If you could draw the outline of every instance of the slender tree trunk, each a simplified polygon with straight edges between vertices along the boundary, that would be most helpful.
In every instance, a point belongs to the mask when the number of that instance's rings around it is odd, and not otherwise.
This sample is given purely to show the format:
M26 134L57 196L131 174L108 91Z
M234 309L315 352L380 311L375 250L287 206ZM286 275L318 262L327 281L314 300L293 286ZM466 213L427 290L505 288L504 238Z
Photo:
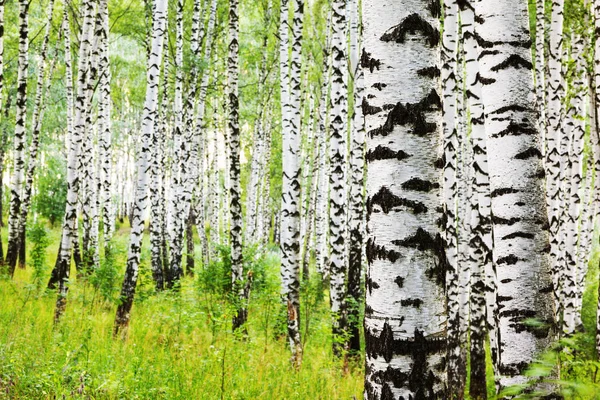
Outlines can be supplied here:
M164 288L166 271L169 267L168 260L168 251L166 237L166 230L165 187L166 179L165 144L168 128L167 118L168 100L168 31L166 28L163 53L163 61L162 98L159 107L157 129L153 129L151 151L150 171L151 177L149 189L151 202L150 232L151 254L151 266L156 290L161 292Z
M100 84L99 113L98 117L101 175L101 198L102 210L103 232L105 252L110 252L111 244L110 244L114 230L113 206L111 177L112 171L112 138L111 115L112 104L111 95L111 79L109 49L109 27L108 0L100 0L100 14L102 19L100 36L101 44L101 56L99 64L100 76Z
M231 220L230 233L232 273L232 282L234 290L238 294L239 301L236 314L233 319L233 331L243 327L247 320L247 305L248 299L245 295L250 293L244 289L244 283L242 249L242 220L240 174L240 139L239 116L238 81L239 72L238 59L239 46L238 42L239 32L238 0L229 0L229 41L228 74L229 122L230 135L229 140L230 157L229 161L230 169L230 184L229 188L230 196L230 216Z
M360 16L357 0L349 1L350 25L350 69L352 73L354 90L353 115L351 135L350 166L350 204L348 229L350 234L348 276L347 282L349 303L348 307L349 335L348 347L350 351L356 355L360 354L360 306L363 300L363 292L361 283L363 272L363 248L365 232L364 220L365 148L364 117L362 111L362 104L364 96L364 74L359 62L359 56L362 44Z
M524 383L527 379L523 373L527 365L548 346L553 337L552 298L552 280L547 255L548 248L547 219L544 195L542 155L535 106L527 6L524 2L517 4L487 0L478 0L476 8L476 36L482 49L479 56L483 103L486 112L485 125L488 139L492 216L493 214L494 257L498 270L498 303L501 311L499 321L500 339L500 382L503 387L517 383ZM539 320L543 325L534 327L528 323L531 318Z
M140 142L140 152L138 153L136 193L133 214L129 248L126 270L120 297L121 301L117 310L114 329L115 336L128 325L137 282L144 225L143 217L148 201L148 168L150 152L150 145L156 119L158 98L158 90L160 82L160 65L166 28L167 12L167 0L154 0L153 5L153 23L151 45L151 50L148 63L146 96L142 120L142 133Z
M461 3L461 19L466 69L467 97L471 120L471 145L473 149L472 169L474 198L471 209L471 226L469 251L471 262L470 326L470 396L475 399L487 399L486 380L486 360L485 349L486 331L489 336L492 364L497 366L498 354L496 280L495 268L492 252L491 202L488 169L487 134L486 136L485 120L478 58L480 49L475 36L475 22L473 8L471 2Z
M299 289L300 261L299 257L300 247L299 229L300 221L300 214L301 168L299 162L301 142L300 111L300 84L303 8L303 0L293 0L294 10L291 27L292 31L292 47L291 58L288 54L289 44L289 14L287 0L282 0L280 27L280 74L282 117L283 147L282 151L283 167L281 219L281 232L280 247L282 255L281 273L282 277L282 295L287 311L287 319L288 337L292 354L292 364L295 368L299 368L302 362L302 347L300 335L300 308Z
M19 46L17 88L16 113L16 119L13 143L14 143L13 158L13 172L11 180L11 196L9 210L9 233L6 259L5 261L8 266L10 275L13 276L16 265L19 251L19 243L21 235L20 222L25 168L24 151L26 144L27 91L28 66L29 66L28 58L29 42L28 36L29 26L29 8L30 2L27 0L19 0Z
M52 19L54 7L54 1L50 0L47 6L46 23L44 35L40 52L38 59L38 71L35 98L31 123L32 133L29 148L29 157L22 196L19 226L20 231L19 236L19 266L25 269L26 259L26 226L32 192L34 176L37 165L37 156L39 148L40 136L45 104L45 95L48 91L45 86L47 65L46 61L48 50L48 44L50 37L50 29L52 25ZM48 82L47 86L50 86L54 63L54 61L48 77Z
M368 261L365 318L366 360L365 399L415 398L446 399L446 329L447 319L445 293L447 260L441 235L443 227L436 223L442 203L439 190L443 169L441 100L436 90L439 85L439 76L428 71L439 71L439 6L428 7L420 0L394 3L368 2L364 6L365 44L361 60L365 73L366 99L363 103L367 135L367 228L368 234L367 253Z
M328 92L330 81L330 66L331 62L330 53L331 31L331 11L327 21L325 42L323 46L323 58L322 63L323 67L321 81L321 93L319 103L318 129L319 147L318 177L317 210L316 214L315 231L316 240L315 251L317 270L323 280L329 279L328 242L328 236L329 218L328 207L329 197L328 144L329 140L328 133Z
M79 47L79 52L77 82L77 93L74 111L75 115L72 132L70 136L67 164L67 195L60 247L55 266L48 286L53 289L58 284L58 294L55 312L55 323L58 322L66 307L66 300L70 270L71 251L79 247L77 231L77 200L80 184L78 170L81 144L85 127L86 85L88 78L88 59L92 36L93 26L93 16L95 5L94 0L88 0L82 5L84 12L84 18L82 26L82 32ZM67 50L71 47L68 41L70 36L68 17L65 24L65 46ZM65 59L65 64L70 64L70 60ZM71 71L68 66L66 71Z
M345 79L346 61L345 31L346 21L346 4L344 0L337 0L333 2L332 27L332 74L330 104L331 103L329 153L331 166L330 171L329 228L329 245L331 250L329 263L330 281L330 302L333 318L332 331L334 338L333 354L340 356L342 349L348 344L339 342L347 327L347 312L345 308L347 259L345 242L346 236L346 176L347 140L345 118L347 111L347 83Z
M546 169L546 194L548 209L548 215L550 227L550 260L552 267L555 319L558 324L562 314L562 302L560 296L561 287L560 276L561 268L559 264L560 242L559 234L561 222L561 194L560 185L561 155L560 142L564 134L562 129L561 102L564 96L564 89L562 81L562 64L563 20L564 0L554 0L551 6L551 21L549 35L548 57L547 102L547 119L545 163Z

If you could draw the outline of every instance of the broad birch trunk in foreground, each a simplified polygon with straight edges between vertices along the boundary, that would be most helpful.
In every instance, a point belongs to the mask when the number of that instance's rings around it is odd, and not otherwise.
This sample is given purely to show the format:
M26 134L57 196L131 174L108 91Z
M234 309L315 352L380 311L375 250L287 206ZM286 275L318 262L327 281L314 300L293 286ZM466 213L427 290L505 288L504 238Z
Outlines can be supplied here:
M500 343L500 385L505 386L526 382L525 369L548 345L553 338L552 283L548 258L549 247L540 134L538 130L533 82L527 2L500 2L493 0L479 0L476 4L476 35L480 49L480 77L485 115L485 128L487 133L493 222L494 260L497 265ZM530 320L537 320L540 324L532 324Z
M367 179L367 220L368 236L367 251L368 265L366 286L365 327L366 354L365 399L446 399L446 336L447 320L445 292L447 262L442 237L440 187L443 169L441 103L439 93L439 6L428 7L421 1L406 1L391 3L369 1L364 4L364 48L361 60L365 73L366 98L363 102L363 111L366 117L368 174Z
M142 118L142 134L140 140L140 149L137 162L137 177L133 217L131 221L131 231L126 270L120 297L121 301L117 310L114 329L115 336L129 325L130 314L136 287L140 260L144 223L143 217L148 201L148 170L150 151L150 146L156 119L160 76L160 69L167 16L166 11L167 0L154 0L153 5L153 24L151 44L151 50L148 63L146 96Z

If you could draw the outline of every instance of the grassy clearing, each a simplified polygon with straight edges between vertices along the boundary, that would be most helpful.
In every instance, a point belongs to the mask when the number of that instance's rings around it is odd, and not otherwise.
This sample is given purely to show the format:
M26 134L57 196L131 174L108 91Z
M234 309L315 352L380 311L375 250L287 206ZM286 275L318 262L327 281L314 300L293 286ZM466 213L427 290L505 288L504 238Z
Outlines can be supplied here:
M302 325L309 333L306 337L304 363L299 373L290 368L288 346L278 327L279 304L278 297L278 259L271 253L262 261L264 280L252 295L247 339L233 337L230 328L232 307L221 294L203 289L211 277L201 273L194 278L184 278L180 292L154 293L148 266L149 255L146 247L142 260L142 271L127 338L114 340L111 333L117 304L109 298L116 298L116 290L108 296L84 280L74 278L69 295L67 311L60 325L54 329L52 322L56 294L38 289L32 282L32 269L18 270L14 280L2 279L0 285L0 398L29 399L73 398L114 399L349 399L362 397L363 360L352 362L346 368L332 357L329 321L325 300L312 289L306 290ZM128 237L126 229L120 229L114 240L118 272L114 287L117 291L121 281ZM47 250L47 275L56 255L59 233L56 229L49 232L50 245Z

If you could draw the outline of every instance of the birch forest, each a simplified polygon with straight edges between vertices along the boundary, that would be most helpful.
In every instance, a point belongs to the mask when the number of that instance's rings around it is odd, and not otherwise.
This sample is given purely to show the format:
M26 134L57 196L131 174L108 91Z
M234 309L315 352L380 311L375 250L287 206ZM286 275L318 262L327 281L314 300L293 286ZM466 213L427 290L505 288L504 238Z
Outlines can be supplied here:
M78 0L0 0L0 399L358 399L373 400L600 399L600 0Z

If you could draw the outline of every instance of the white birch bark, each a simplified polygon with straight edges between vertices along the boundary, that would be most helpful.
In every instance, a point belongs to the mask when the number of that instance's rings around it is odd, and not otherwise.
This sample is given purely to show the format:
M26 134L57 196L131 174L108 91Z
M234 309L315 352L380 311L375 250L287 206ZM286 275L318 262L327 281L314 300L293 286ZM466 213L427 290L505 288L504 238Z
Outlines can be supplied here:
M128 326L138 275L144 225L143 216L147 206L148 198L148 168L150 152L149 146L155 125L158 97L158 91L160 80L160 65L162 57L163 41L165 35L167 15L167 0L154 0L153 5L153 23L150 55L148 63L146 96L142 118L142 134L140 140L140 149L137 162L137 177L135 199L131 229L129 248L125 276L120 296L121 302L117 310L114 331L115 335Z
M80 186L80 177L78 172L81 144L85 127L87 87L87 83L89 71L89 54L94 24L93 20L95 5L94 0L89 0L82 5L84 12L84 17L79 45L79 51L77 81L77 93L75 99L74 109L73 132L70 139L67 161L67 197L60 245L56 263L48 287L53 288L58 287L58 295L55 312L55 322L58 322L65 309L70 267L71 253L74 248L78 247L78 241L76 237L78 204L77 203ZM68 21L65 26L65 38L70 36Z
M442 203L439 188L443 169L441 100L438 94L439 77L428 72L439 70L439 6L428 7L421 1L406 1L394 3L370 2L364 4L364 49L361 61L365 74L366 100L363 104L367 135L367 229L368 233L367 256L368 260L365 317L366 358L365 399L417 398L446 399L446 328L445 275L447 262L441 235L443 227L435 223L442 214L438 211Z
M494 260L497 266L500 342L500 385L505 386L528 381L524 371L525 367L546 348L552 339L552 282L547 254L548 249L547 218L543 188L543 171L541 145L535 107L527 4L479 0L476 4L476 35L480 49L479 60L488 147L494 244ZM537 319L542 325L531 326L529 319Z
M238 297L237 312L233 319L233 330L242 328L247 319L247 291L245 287L249 283L244 276L242 253L242 217L240 171L240 139L238 85L239 69L238 60L239 45L238 41L239 33L239 27L238 0L229 0L229 50L227 67L228 73L228 110L229 114L228 123L230 136L228 141L230 153L229 162L230 184L229 189L230 197L229 201L230 223L229 233L231 250L232 282L234 290Z
M19 248L21 207L22 207L23 186L25 177L25 158L27 103L27 83L29 62L28 58L29 42L28 36L29 28L29 8L30 2L26 0L19 0L19 41L18 52L16 108L13 144L13 172L11 178L11 193L8 222L9 228L8 247L5 261L8 267L10 276L14 274Z
M347 204L346 197L347 129L345 116L347 111L346 53L345 29L346 23L346 3L342 0L335 0L332 5L332 63L329 132L330 185L329 202L329 238L330 256L329 260L330 286L330 306L333 317L332 332L334 336L334 353L339 356L341 352L339 337L345 332L347 319L345 307L347 258L346 254Z
M287 1L282 0L280 27L280 79L282 114L282 152L283 168L281 218L281 231L280 247L282 255L281 275L282 279L281 294L287 310L288 339L290 344L292 355L291 364L298 369L302 361L302 350L299 321L300 309L299 288L300 260L299 256L300 250L300 209L301 169L300 165L301 135L300 97L301 93L300 81L303 11L304 4L303 0L296 0L292 1L293 9L292 25L289 24L289 13ZM289 52L288 26L292 28L291 56Z

